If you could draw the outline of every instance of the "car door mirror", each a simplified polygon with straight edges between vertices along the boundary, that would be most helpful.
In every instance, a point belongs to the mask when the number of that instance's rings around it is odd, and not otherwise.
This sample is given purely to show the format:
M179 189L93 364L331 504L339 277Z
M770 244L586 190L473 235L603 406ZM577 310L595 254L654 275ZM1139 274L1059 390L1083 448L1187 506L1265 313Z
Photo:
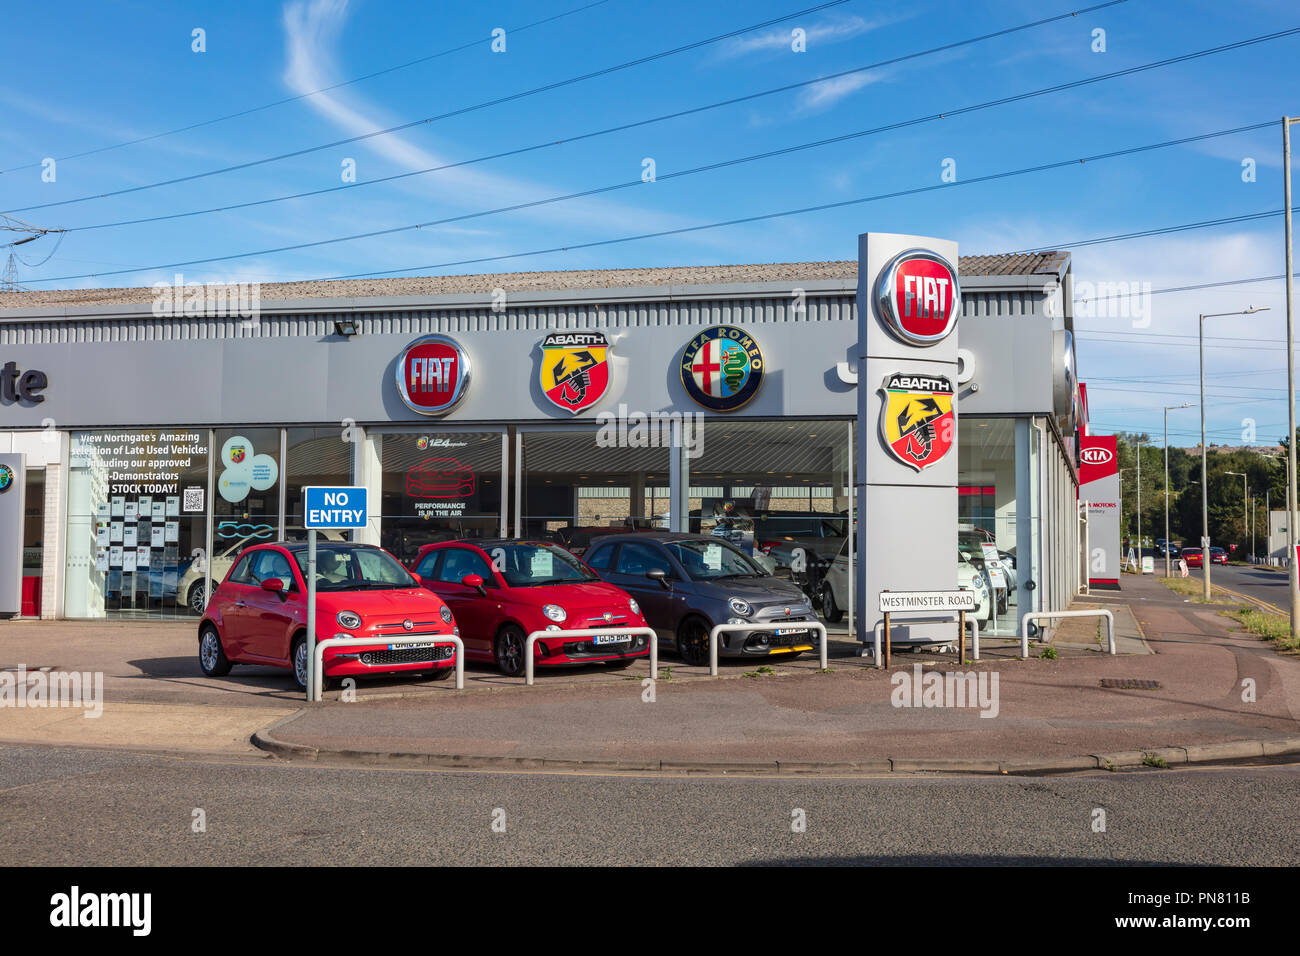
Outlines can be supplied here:
M479 574L468 574L461 579L461 583L466 586L475 589L482 595L486 595L486 590L484 580Z
M646 577L657 582L666 589L670 589L671 585L667 575L663 569L655 569L646 572Z
M265 579L261 583L261 588L266 591L278 593L282 592L286 590L284 582L281 578L274 577Z

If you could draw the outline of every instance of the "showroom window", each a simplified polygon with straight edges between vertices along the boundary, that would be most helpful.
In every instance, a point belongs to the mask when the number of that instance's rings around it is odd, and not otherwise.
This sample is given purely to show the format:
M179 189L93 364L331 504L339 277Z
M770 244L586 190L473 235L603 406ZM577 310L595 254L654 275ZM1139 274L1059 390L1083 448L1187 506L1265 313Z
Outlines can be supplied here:
M1018 556L1018 503L1016 419L962 417L958 431L958 549L960 558L974 565L995 597L990 618L980 628L999 634L1015 634L1018 622L1017 565L1022 563Z
M190 598L201 601L203 556L206 552L209 431L180 429L121 432L81 432L71 434L67 498L65 616L72 618L177 617L191 615Z
M448 429L370 433L369 439L382 468L382 491L380 530L381 546L407 564L414 560L422 544L468 537L493 537L500 534L502 521L503 431L457 431Z
M324 428L290 428L286 430L285 449L285 528L284 537L289 540L305 539L302 508L302 488L310 486L352 486L352 465L356 444L350 440L356 429ZM329 537L339 540L350 540L351 531L330 532Z
M650 437L645 438L646 447L620 447L617 441L609 442L593 427L581 430L561 429L530 430L522 433L521 535L552 540L580 554L595 536L629 528L667 528L668 513L669 447L649 447Z

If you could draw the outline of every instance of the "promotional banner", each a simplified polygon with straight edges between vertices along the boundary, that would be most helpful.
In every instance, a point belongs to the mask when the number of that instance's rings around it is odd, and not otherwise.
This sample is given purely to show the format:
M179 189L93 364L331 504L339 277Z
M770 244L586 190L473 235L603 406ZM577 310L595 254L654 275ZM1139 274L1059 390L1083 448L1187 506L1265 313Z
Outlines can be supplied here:
M1122 560L1120 532L1120 495L1117 443L1115 436L1086 435L1081 437L1079 498L1088 502L1088 579L1090 585L1118 586Z

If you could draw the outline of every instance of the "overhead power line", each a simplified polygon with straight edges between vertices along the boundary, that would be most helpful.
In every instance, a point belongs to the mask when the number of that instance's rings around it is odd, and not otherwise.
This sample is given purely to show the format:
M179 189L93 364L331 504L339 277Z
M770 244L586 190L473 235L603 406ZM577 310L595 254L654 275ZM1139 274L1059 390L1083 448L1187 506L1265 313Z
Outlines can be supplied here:
M700 225L532 251L469 259L437 264L354 274L345 278L443 268L617 244L643 239L664 237L815 212L971 185L1093 162L1230 135L1268 124L1257 124L1134 147L959 180L836 202ZM647 184L638 179L631 181L560 196L430 221L266 249L102 272L52 277L32 281L53 282L98 278L229 261L256 256L264 256L395 234L525 209ZM658 182L714 170L809 148L815 144L804 144L658 176ZM848 136L820 142L841 141Z
M331 142L204 172L88 196L18 208L14 212L49 208L144 191L164 186L187 182L279 161L406 130L449 118L493 107L551 91L707 46L792 19L843 4L849 0L830 0L821 4L711 37L587 73L383 129Z
M249 115L395 72L453 54L481 46L485 41L481 36L471 41L457 46L310 91L219 116L181 127L133 139L56 157L58 163L157 140L169 136L205 127ZM595 0L584 5L516 27L505 28L509 36L568 17L605 4L611 0ZM42 162L38 161L1 170L0 175L40 167Z
M1104 4L1027 23L843 71L690 108L557 139L552 138L540 143L504 150L478 157L356 182L337 185L285 195L188 211L74 227L80 231L152 223L220 212L227 212L384 184L446 170L466 167L490 161L558 147L647 126L765 97L821 84L844 77L953 49L1069 18L1128 0L1113 0ZM1001 104L1000 100L926 116L864 132L857 135L868 135Z

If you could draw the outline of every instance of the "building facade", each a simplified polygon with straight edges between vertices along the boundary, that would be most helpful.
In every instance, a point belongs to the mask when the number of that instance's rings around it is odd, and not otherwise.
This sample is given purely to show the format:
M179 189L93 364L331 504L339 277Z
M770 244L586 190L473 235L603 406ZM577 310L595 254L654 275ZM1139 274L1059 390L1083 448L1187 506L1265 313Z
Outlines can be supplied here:
M469 535L545 535L579 548L601 528L658 527L721 534L786 572L791 542L829 560L841 548L854 519L854 441L876 440L877 423L856 423L856 262L498 275L276 285L234 295L200 287L0 295L0 362L14 362L15 381L45 384L0 405L0 453L21 454L26 501L21 550L25 613L47 618L182 618L194 616L239 549L250 543L302 535L301 488L316 484L358 484L370 489L371 524L354 535L407 559L426 541ZM1067 253L962 257L958 372L959 546L976 556L989 543L1014 563L993 630L1013 634L1023 610L1063 608L1079 587L1081 534L1077 501L1078 388L1075 378ZM870 539L869 547L904 548L907 542Z

